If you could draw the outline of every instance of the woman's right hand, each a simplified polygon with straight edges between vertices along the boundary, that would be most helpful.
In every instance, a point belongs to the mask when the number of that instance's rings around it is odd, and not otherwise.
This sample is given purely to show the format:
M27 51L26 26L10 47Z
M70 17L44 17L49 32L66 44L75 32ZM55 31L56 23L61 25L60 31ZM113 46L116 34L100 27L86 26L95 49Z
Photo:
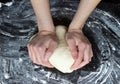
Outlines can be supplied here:
M45 31L44 30L42 31L37 33L37 35L31 40L30 41L27 46L28 48L29 55L30 59L34 62L33 63L40 65L46 66L47 67L52 68L54 67L50 64L49 59L56 47L57 47L58 41L57 37L55 32Z

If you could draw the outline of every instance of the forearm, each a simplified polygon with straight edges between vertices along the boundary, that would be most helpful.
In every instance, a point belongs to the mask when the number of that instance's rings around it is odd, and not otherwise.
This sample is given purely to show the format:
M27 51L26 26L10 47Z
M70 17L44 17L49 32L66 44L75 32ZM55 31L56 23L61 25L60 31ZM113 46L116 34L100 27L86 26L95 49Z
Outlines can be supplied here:
M82 29L83 26L85 22L91 13L100 1L101 0L81 0L77 11L74 17L73 18L73 19L69 27L69 29Z
M54 31L54 27L51 14L50 11L50 9L49 0L31 0L32 5L37 19L38 26L38 30L40 31L45 30L50 31Z

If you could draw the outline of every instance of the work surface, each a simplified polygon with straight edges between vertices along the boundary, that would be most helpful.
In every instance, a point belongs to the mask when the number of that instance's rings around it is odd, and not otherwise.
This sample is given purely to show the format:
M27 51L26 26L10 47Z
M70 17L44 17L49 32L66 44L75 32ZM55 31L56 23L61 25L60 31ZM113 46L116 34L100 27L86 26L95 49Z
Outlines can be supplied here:
M94 56L89 64L81 69L77 70L70 74L64 74L60 72L55 69L50 69L42 66L38 66L32 63L33 62L29 59L26 46L29 39L33 34L37 32L37 26L35 17L34 12L29 1L30 0L17 0L10 6L3 6L0 10L0 84L120 84L120 31L120 17L119 15L120 11L120 7L119 3L118 5L102 3L96 8L87 21L83 30L85 34L88 38L92 44L94 53ZM61 1L57 0L53 0L51 3L51 11L53 18L55 26L56 25L60 24L68 26L73 16L76 11L78 4L77 0L74 2L66 2L66 0Z

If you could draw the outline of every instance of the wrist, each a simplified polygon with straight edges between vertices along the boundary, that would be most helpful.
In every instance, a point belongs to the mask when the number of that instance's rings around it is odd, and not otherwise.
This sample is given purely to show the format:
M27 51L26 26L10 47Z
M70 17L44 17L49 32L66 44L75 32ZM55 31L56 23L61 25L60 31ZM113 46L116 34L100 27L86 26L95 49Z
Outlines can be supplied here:
M52 21L50 22L42 22L38 21L38 29L39 33L41 31L46 31L55 32L55 28L53 22Z
M53 28L47 28L43 27L45 28L38 28L38 32L55 32L55 29Z
M82 30L80 29L69 29L68 32L75 32L82 33Z
M84 25L85 24L80 25L74 24L70 24L69 29L70 30L82 30L82 29Z
M38 30L39 32L43 31L46 32L44 31L49 32L55 32L55 30L54 26L41 26L43 25L39 26L38 24Z
M82 30L83 26L78 26L80 27L76 26L69 26L68 32L73 32L71 31L78 32L82 32Z
M44 35L55 34L55 31L42 30L40 31L38 31L39 36L40 35Z

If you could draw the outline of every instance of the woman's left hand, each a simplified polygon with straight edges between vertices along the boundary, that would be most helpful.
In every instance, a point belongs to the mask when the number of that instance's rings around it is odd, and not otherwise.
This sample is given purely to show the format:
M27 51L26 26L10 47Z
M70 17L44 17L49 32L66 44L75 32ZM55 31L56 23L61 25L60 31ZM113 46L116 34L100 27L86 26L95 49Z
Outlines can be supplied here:
M90 62L93 55L92 49L91 45L89 41L85 36L82 31L83 30L77 29L75 30L68 30L68 32L66 34L66 40L71 52L73 57L75 61L74 63L71 67L72 70L75 70L84 66Z

